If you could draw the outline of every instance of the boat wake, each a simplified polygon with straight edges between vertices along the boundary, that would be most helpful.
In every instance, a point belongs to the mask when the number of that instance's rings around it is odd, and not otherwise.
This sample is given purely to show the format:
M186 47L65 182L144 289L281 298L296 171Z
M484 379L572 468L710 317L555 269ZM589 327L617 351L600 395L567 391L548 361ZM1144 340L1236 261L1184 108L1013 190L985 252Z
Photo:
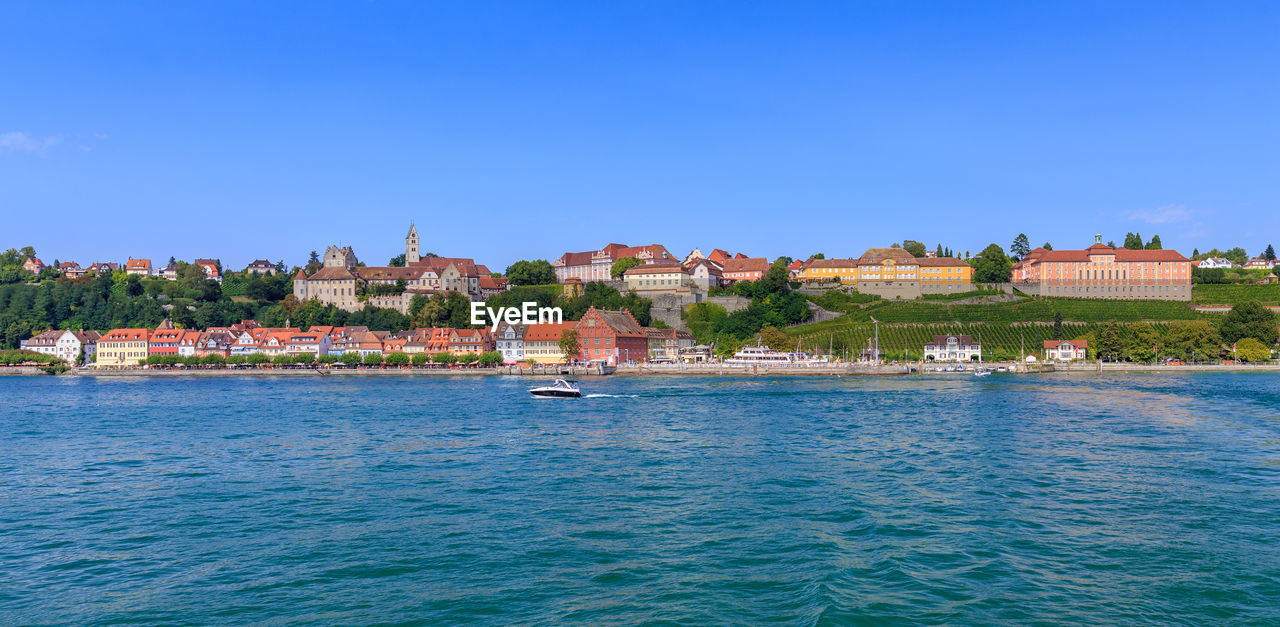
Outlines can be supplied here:
M638 398L638 395L634 394L619 395L607 394L587 394L582 396L585 398Z

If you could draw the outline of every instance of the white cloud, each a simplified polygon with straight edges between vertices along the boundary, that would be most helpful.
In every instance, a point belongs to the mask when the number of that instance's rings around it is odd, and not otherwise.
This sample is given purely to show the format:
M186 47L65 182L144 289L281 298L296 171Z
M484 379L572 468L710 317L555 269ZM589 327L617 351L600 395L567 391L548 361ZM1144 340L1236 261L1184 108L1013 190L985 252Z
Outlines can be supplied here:
M1144 222L1151 224L1168 224L1188 221L1197 214L1183 205L1170 204L1153 209L1135 210L1127 211L1122 214L1125 219Z
M5 132L0 134L0 150L11 152L30 152L43 153L61 141L59 137L53 136L39 137L23 132Z

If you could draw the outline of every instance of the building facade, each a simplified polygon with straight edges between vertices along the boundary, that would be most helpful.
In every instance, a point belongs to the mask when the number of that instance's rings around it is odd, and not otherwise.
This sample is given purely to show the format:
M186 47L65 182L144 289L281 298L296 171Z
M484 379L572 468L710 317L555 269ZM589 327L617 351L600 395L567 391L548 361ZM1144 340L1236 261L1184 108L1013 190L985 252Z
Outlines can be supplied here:
M1189 301L1191 297L1191 262L1175 250L1142 250L1116 249L1102 243L1098 234L1095 244L1084 250L1049 250L1037 248L1012 266L1012 282L1017 289L1025 293L1042 296L1113 299L1148 299Z
M99 338L96 363L96 367L113 367L136 366L145 361L148 355L148 345L151 331L141 327L140 329L114 329Z
M591 306L575 326L579 338L580 350L577 357L581 362L614 365L626 363L647 363L649 342L647 333L627 310L614 311L599 310Z
M1044 357L1047 361L1075 361L1087 359L1087 340L1047 340L1043 341Z
M934 337L932 342L924 344L924 361L953 362L982 361L981 345L968 335L939 335Z
M623 258L634 257L645 263L668 261L679 262L662 245L656 244L632 247L614 243L610 243L600 250L575 253L566 252L552 264L558 282L563 283L570 278L576 278L586 282L611 280L611 270L613 263Z

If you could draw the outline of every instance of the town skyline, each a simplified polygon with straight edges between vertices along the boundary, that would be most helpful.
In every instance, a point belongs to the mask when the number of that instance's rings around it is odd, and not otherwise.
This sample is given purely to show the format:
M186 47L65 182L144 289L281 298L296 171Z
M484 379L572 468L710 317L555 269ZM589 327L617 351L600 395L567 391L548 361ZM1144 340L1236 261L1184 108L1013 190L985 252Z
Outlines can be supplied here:
M238 265L268 254L294 262L313 248L346 243L379 264L399 251L384 233L408 223L443 225L474 218L519 237L456 236L447 225L422 234L425 250L486 260L495 268L584 246L662 242L673 250L731 246L759 256L847 255L907 238L973 252L1021 233L1059 247L1086 247L1095 231L1117 241L1127 232L1160 233L1166 247L1186 252L1240 245L1256 255L1280 228L1274 105L1280 88L1265 80L1277 57L1277 8L1262 2L1205 8L1146 3L1117 6L1007 6L985 11L946 6L762 5L725 12L681 5L607 6L569 14L532 3L495 7L479 16L471 8L383 3L347 7L118 5L9 3L1 12L12 33L0 43L3 58L19 60L0 72L0 90L23 96L0 101L0 200L8 229L39 251L85 262L94 258L216 256ZM48 229L51 217L91 229Z

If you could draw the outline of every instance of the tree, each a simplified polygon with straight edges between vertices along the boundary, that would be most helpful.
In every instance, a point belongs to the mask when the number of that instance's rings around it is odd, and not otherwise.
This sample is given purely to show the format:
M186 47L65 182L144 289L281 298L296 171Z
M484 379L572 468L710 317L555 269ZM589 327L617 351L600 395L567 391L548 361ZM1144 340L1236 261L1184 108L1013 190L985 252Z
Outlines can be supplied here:
M1052 245L1048 242L1045 242L1042 247L1046 250L1052 251L1053 249Z
M790 290L788 283L789 277L789 273L785 259L780 259L773 262L760 281L769 294L787 294Z
M554 269L550 263L545 260L539 259L530 261L524 260L517 261L506 268L506 274L509 284L514 286L535 285L544 285L556 283L556 278Z
M1152 236L1151 240L1145 245L1145 249L1150 250L1162 250L1162 244L1160 238L1158 234Z
M411 359L409 355L405 353L396 351L398 352L392 352L387 355L385 359L385 363L390 366L405 366L411 364Z
M1200 252L1199 252L1198 248L1194 248L1192 254L1192 259L1196 259L1195 258L1200 256Z
M643 262L637 258L633 257L623 257L612 264L610 272L612 278L616 279L620 277L629 269L642 264Z
M252 353L246 357L246 363L253 366L262 365L268 363L272 360L270 357L262 353Z
M358 365L361 361L360 353L347 351L342 353L339 357L339 361L345 365L352 366Z
M406 255L403 253L391 258L388 263L389 267L406 267Z
M1140 233L1126 233L1123 247L1126 249L1135 250L1140 250L1144 248L1143 241Z
M974 275L973 280L978 283L1005 283L1011 280L1011 262L999 245L993 243L986 247L971 264L974 268Z
M1234 247L1220 255L1239 265L1244 265L1248 260L1249 255L1242 247Z
M902 242L902 248L914 257L920 258L925 257L926 252L926 248L924 244L915 240L907 239Z
M1276 315L1255 301L1247 301L1235 305L1225 316L1219 330L1223 342L1230 344L1235 343L1244 338L1253 338L1268 346L1275 345L1280 334L1277 329Z
M810 255L809 259L825 259L825 254L820 252Z
M379 353L371 352L364 355L362 360L363 364L369 366L374 366L382 364L383 360L383 356Z
M285 354L280 354L271 359L271 363L275 365L289 365L293 363L293 357L289 355Z
M564 356L566 361L571 361L576 359L580 352L581 348L579 335L577 331L573 329L568 329L562 332L558 345Z
M1217 359L1221 352L1222 341L1218 331L1208 321L1200 320L1182 321L1172 322L1166 335L1166 343L1161 352L1188 360L1200 361Z
M1109 322L1101 324L1096 332L1093 343L1095 356L1100 359L1107 361L1115 361L1120 359L1124 349L1119 323Z
M1063 322L1063 318L1060 312L1055 312L1053 323L1053 340L1062 340L1064 335Z
M1235 344L1235 352L1237 357L1243 361L1253 363L1271 360L1271 352L1269 348L1261 342L1252 337L1248 337L1241 340Z
M459 356L458 357L458 361L464 365L468 365L476 363L480 359L480 355L476 353L472 352L466 352Z
M1269 261L1274 261L1277 259L1275 251L1272 245L1268 243L1268 245L1263 253L1263 258Z
M787 335L776 327L770 325L765 327L757 334L760 341L771 348L778 351L787 350L792 343Z
M1153 362L1156 358L1158 345L1160 341L1159 331L1152 325L1148 323L1138 323L1128 327L1125 342L1125 357L1131 361L1140 362Z
M1013 257L1017 259L1021 259L1027 255L1031 250L1029 239L1025 233L1021 233L1016 236L1011 245L1010 250Z
M457 360L457 356L450 352L445 351L433 355L433 361L437 363L447 365L455 363Z
M936 248L935 253L936 257L940 257L938 258L944 257L944 251L942 245L939 243Z
M416 366L420 366L425 365L430 362L432 356L428 353L422 352L412 354L411 359L411 363Z
M478 365L485 367L492 367L502 364L504 359L502 353L497 351L489 351L479 355Z

